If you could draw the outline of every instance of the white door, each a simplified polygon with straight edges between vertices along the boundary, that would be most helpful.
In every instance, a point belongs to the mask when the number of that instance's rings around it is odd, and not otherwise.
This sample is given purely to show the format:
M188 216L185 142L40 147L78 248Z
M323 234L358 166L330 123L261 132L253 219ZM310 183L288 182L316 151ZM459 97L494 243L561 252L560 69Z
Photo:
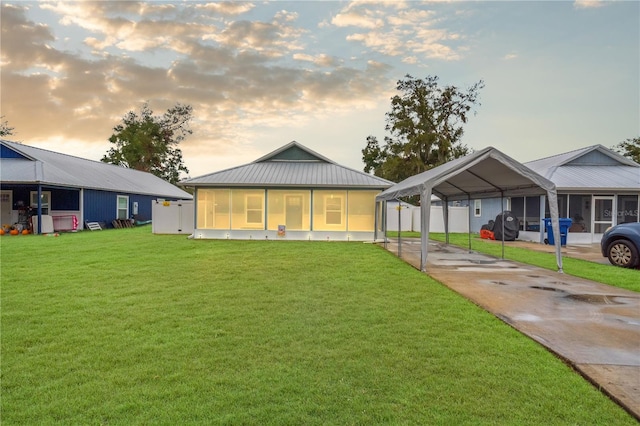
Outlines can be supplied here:
M0 221L0 226L5 224L10 225L13 223L12 218L12 191L8 190L4 190L0 192L0 214L1 212Z
M593 208L592 213L593 217L592 226L594 238L600 241L596 234L600 235L604 233L607 228L614 225L615 217L616 217L615 210L614 197L610 196L593 196Z

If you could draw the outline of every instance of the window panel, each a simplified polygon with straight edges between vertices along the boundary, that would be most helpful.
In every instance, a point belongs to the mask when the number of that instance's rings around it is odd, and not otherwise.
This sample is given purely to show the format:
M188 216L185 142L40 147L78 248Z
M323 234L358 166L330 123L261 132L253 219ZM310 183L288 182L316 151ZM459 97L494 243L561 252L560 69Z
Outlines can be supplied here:
M47 215L49 214L50 203L51 197L51 191L41 191L41 204L42 214ZM38 203L38 191L30 191L30 206L35 209L37 209Z
M200 229L230 229L230 201L229 203L230 191L227 189L198 189L197 194L197 227Z
M618 198L617 219L617 223L638 222L638 195L619 195Z
M345 204L347 193L344 191L319 190L314 192L313 199L313 230L336 231L346 231L346 219Z
M375 198L379 191L348 191L348 207L347 211L348 217L347 225L349 231L368 231L373 232L375 225L375 216L376 212L375 207Z
M265 194L264 190L249 190L235 189L231 191L231 229L243 230L248 229L264 229L264 208Z
M127 196L118 196L117 199L117 219L121 220L128 219L129 215L129 197Z

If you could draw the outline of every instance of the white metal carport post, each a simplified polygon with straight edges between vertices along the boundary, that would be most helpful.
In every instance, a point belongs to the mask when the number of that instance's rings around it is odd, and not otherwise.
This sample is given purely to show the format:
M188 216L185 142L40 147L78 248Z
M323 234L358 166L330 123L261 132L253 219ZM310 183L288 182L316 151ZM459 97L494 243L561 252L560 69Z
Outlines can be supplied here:
M421 224L421 264L420 269L422 272L426 272L426 268L428 248L431 202L432 188L431 186L426 186L421 189L420 196Z
M552 227L555 239L555 247L558 270L558 272L563 273L563 266L561 250L561 239L559 221L559 214L557 200L557 193L555 189L553 191L548 189L547 193L549 205ZM545 203L541 203L543 207Z

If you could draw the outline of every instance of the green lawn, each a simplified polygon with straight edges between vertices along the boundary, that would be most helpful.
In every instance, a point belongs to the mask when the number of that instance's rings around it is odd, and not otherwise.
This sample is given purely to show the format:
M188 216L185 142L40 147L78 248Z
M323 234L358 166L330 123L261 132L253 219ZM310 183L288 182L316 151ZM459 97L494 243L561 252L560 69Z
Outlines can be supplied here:
M149 226L140 228L45 236L2 236L1 241L1 419L3 425L28 424L312 424L515 424L638 424L633 418L544 348L376 245L359 243L189 240L183 236L151 235Z

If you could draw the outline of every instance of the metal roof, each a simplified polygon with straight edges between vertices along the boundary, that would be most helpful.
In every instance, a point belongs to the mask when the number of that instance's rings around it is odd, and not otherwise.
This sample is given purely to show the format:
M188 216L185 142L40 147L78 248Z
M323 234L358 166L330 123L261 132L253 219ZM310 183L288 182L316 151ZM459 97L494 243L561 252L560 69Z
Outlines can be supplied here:
M390 187L393 182L359 171L342 166L294 141L248 164L181 181L180 184L184 186L213 187L340 187L348 188L381 189Z
M525 165L555 183L557 190L568 191L572 190L593 192L612 191L640 191L640 165L625 157L601 145L595 145L584 148L526 163Z
M192 195L152 174L101 162L76 157L5 140L0 140L1 144L25 158L0 158L0 179L3 183L26 184L38 184L67 187L91 189L183 199L191 199Z

